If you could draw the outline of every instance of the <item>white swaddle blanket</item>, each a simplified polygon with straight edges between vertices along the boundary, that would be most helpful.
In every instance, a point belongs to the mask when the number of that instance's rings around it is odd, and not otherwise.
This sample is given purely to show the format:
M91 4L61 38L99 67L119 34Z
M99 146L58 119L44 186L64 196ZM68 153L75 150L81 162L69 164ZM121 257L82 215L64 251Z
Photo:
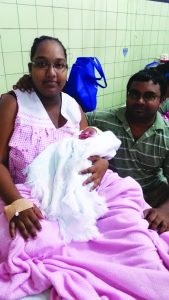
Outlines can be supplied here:
M61 234L65 242L76 241L87 241L98 236L99 232L95 221L106 213L107 207L103 198L104 197L99 196L96 190L90 191L91 184L84 186L82 184L89 174L82 175L78 172L89 167L92 163L87 159L89 156L96 155L110 159L115 156L117 150L122 142L110 131L107 131L93 137L83 140L73 137L64 138L61 142L57 142L50 145L31 163L25 171L27 175L26 182L31 188L32 196L38 198L42 209L46 216L50 220L58 220Z

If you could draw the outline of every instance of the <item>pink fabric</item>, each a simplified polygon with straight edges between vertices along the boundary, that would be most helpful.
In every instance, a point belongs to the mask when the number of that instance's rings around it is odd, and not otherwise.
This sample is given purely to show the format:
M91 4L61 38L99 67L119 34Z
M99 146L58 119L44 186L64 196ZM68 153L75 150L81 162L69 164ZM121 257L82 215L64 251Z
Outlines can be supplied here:
M164 113L166 114L162 114L163 118L168 121L169 121L169 112Z
M18 113L16 117L14 132L9 143L10 148L9 159L9 169L15 183L24 183L25 179L25 176L22 171L25 167L31 163L36 156L40 153L50 144L56 141L60 141L62 139L67 136L71 136L79 132L79 123L81 115L79 111L79 107L73 98L63 93L62 98L62 107L61 111L63 116L68 120L66 124L61 128L56 129L39 99L34 92L31 94L24 92L16 90L15 92L18 97Z
M31 239L27 242L18 234L16 239L12 242L8 234L8 224L2 213L0 216L0 230L1 242L0 247L1 251L0 278L0 300L10 300L17 299L25 295L38 293L51 286L52 288L51 299L82 299L86 300L109 299L115 300L118 299L137 299L168 300L168 291L169 273L167 269L169 266L168 246L169 240L169 233L163 234L161 238L153 231L147 229L147 223L142 217L142 209L144 209L144 204L140 188L134 180L129 177L124 179L119 178L117 174L108 171L99 190L100 194L106 196L109 211L98 223L101 236L95 240L85 243L72 243L64 245L60 237L57 222L42 221L42 230L34 241ZM27 196L30 192L26 189L21 191L23 195Z
M24 183L25 177L22 171L28 165L32 162L34 158L46 148L50 143L61 140L64 137L73 135L72 130L71 124L66 124L64 127L57 130L53 127L49 128L33 127L29 125L21 125L16 122L14 133L10 141L9 146L11 147L9 160L9 164L10 172L13 178L15 183ZM18 122L19 115L17 119ZM78 127L79 130L79 124Z
M98 238L89 242L72 242L68 244L64 244L60 236L58 222L42 221L42 230L38 234L37 238L25 242L18 232L15 240L11 240L8 231L8 224L2 212L0 216L0 300L13 300L29 295L38 294L51 286L50 300L58 300L62 299L69 300L130 300L134 299L157 300L168 300L169 266L169 233L165 233L160 236L154 231L148 229L148 223L143 218L143 210L149 206L144 202L140 186L130 177L123 179L111 171L107 171L98 190L99 194L105 196L109 210L98 222L98 226L101 233ZM17 167L17 171L13 170L17 182L22 181L16 185L23 197L31 198L30 190L22 184L23 176L19 177L19 171L32 160L43 147L36 147L41 136L41 129L30 126L27 127L28 131L27 137L23 138L26 131L22 134L19 124L15 129L10 144L14 153L19 141L19 150L20 156L13 154L9 157L13 161L10 166ZM47 144L57 139L57 133L53 133L49 128L44 134ZM61 130L55 129L60 135ZM38 136L34 138L36 130ZM3 204L1 200L1 212ZM27 141L29 147L25 146Z

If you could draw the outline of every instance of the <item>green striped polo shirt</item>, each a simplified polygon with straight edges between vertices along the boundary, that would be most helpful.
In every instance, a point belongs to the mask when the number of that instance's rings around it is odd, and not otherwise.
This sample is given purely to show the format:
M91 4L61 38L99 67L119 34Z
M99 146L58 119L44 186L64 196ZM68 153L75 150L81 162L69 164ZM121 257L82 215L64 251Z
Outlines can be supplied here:
M116 110L98 111L86 114L89 125L97 127L103 131L110 130L122 141L121 145L115 157L110 162L110 169L114 170L122 177L131 176L141 184L144 194L154 191L161 193L161 190L168 189L169 175L169 122L165 121L158 112L154 123L139 139L135 141L132 134L128 123L125 116L125 106Z
M163 102L161 104L159 110L160 113L163 114L167 113L169 110L169 98L168 98Z

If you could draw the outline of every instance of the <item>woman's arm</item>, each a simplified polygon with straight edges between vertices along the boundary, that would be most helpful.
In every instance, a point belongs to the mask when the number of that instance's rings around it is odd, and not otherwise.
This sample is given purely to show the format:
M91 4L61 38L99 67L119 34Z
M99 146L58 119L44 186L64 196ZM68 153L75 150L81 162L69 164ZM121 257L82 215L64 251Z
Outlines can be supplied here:
M9 149L8 144L13 131L14 125L15 120L17 112L17 104L16 99L12 96L8 94L4 94L1 98L0 105L0 157L0 195L3 199L6 204L10 204L21 196L14 185L11 177L7 168L8 166L8 161Z
M13 182L12 178L8 169L8 164L9 148L8 144L14 129L14 125L18 107L17 108L17 103L16 98L8 94L4 94L1 98L0 105L0 163L0 195L5 203L5 204L10 205L18 199L22 198L22 196L17 189ZM18 228L22 236L26 239L30 236L36 236L36 230L40 230L41 226L38 219L42 217L38 208L34 207L20 212L18 217L14 216L9 223L9 229L11 237L14 238L16 233L16 227Z
M81 113L80 129L81 130L83 130L88 126L85 114L82 110L80 106L79 105Z
M87 180L84 181L83 185L86 185L92 182L93 182L93 185L91 189L92 190L98 187L104 175L108 168L109 164L107 160L98 156L93 156L89 158L92 162L92 166L80 172L82 174L86 174L88 173L92 175L88 177ZM88 126L85 114L84 113L81 108L81 114L82 116L80 124L80 130L83 130Z

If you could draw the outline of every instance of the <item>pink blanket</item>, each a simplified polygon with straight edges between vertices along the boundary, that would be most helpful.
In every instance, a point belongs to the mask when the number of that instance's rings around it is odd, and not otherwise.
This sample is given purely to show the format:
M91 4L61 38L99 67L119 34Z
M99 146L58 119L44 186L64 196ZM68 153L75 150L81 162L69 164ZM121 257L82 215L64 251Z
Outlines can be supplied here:
M164 113L166 114L162 114L163 118L168 121L169 121L169 112Z
M25 242L18 232L16 240L11 240L8 231L8 224L2 212L0 216L0 300L11 300L18 299L27 295L38 294L51 286L51 293L50 300L57 300L61 299L70 300L121 300L141 299L152 300L168 300L169 273L169 233L164 233L159 237L155 231L149 230L147 221L143 219L143 215L142 211L149 206L143 201L141 189L134 180L129 177L122 179L115 173L108 171L105 176L99 191L100 194L106 197L109 210L98 222L98 226L101 233L97 239L87 242L72 242L68 244L64 244L60 236L59 230L57 222L42 221L42 231L38 233L37 238ZM22 191L22 195L28 198L29 191L22 185L17 187Z

